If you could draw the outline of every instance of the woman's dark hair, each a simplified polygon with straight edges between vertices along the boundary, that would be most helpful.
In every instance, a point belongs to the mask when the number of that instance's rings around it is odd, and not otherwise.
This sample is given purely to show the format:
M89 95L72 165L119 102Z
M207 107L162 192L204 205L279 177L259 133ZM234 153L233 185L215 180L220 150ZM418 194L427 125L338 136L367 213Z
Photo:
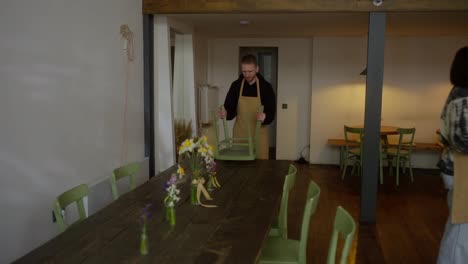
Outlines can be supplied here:
M241 59L241 64L252 64L256 66L257 66L257 61L255 56L251 54L250 54L243 56Z
M458 50L453 61L451 68L450 75L450 79L451 83L455 86L466 88L468 88L468 46L467 46Z

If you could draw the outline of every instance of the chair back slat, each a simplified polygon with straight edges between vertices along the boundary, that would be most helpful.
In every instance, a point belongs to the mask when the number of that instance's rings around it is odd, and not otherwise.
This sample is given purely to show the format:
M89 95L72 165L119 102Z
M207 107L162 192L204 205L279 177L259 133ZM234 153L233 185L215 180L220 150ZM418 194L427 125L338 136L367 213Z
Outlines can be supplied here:
M140 164L136 162L135 163L131 163L121 167L114 169L111 178L111 185L113 196L115 200L119 198L119 194L117 186L117 182L123 178L128 177L129 177L130 187L132 191L135 187L135 175L139 172L140 168Z
M89 190L87 184L81 184L63 193L57 197L54 203L53 208L55 218L59 227L60 232L66 231L67 225L62 216L62 211L69 205L76 202L79 216L79 220L75 222L83 220L87 217L86 212L84 205L84 197L88 196Z
M294 165L290 164L289 171L285 178L283 186L283 190L282 194L279 214L278 219L278 227L280 231L280 233L283 238L283 239L287 239L288 230L287 225L288 227L287 215L288 217L288 208L289 194L295 183L297 171L297 169Z
M251 128L251 124L247 121L251 119L253 113L246 113L247 127L248 136L241 138L234 138L229 136L228 127L227 122L225 117L222 120L225 137L225 140L220 140L218 129L218 121L219 119L214 112L213 115L214 143L214 158L220 160L254 160L258 156L257 145L259 141L260 129L261 125L261 121L257 121L254 133L252 133ZM263 105L259 106L259 111L263 111Z
M398 152L400 152L403 147L409 151L411 154L414 144L414 140L416 128L398 128L397 131L399 135Z
M74 202L81 199L86 196L87 196L88 192L88 186L85 184L81 184L63 193L59 196L57 198L58 201L62 207L63 208L67 207L69 205Z
M346 152L350 152L351 147L357 143L359 144L360 151L362 156L362 147L364 135L364 129L362 128L358 128L350 127L345 125L344 127L345 147ZM351 136L353 136L358 139L352 139Z
M364 134L364 130L363 128L359 128L349 127L345 125L344 128L345 145L350 148L350 144L353 144L358 143L362 144L362 142Z
M218 121L217 123L218 118L215 111L214 113L213 111L213 117L212 121L214 140L213 149L213 153L215 157L219 156L219 146L218 142L220 141L219 139L218 126ZM222 106L220 106L220 109L222 109Z
M341 253L340 264L346 264L347 260L351 247L355 232L356 226L355 222L353 218L345 209L340 206L338 206L335 216L334 227L332 237L330 243L328 255L327 260L327 264L335 264L336 255L339 233L344 240L343 248Z
M222 121L224 133L224 139L229 139L231 138L229 134L228 125L226 118L223 118ZM221 108L224 106L219 107Z
M301 228L301 232L299 244L299 263L307 263L307 243L309 232L309 225L311 216L315 213L321 192L320 188L315 182L311 180L309 184L307 195L306 203L303 216Z
M259 145L260 137L261 121L257 121L256 123L255 138L255 149L256 157L258 157ZM259 112L262 113L264 111L264 107L262 104L259 108Z

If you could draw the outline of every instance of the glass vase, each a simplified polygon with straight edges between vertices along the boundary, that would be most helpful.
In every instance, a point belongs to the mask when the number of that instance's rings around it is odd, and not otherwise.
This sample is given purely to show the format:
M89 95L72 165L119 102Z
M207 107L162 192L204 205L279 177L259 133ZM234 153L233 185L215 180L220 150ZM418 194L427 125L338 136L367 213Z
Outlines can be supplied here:
M169 223L171 226L175 226L176 222L175 210L174 207L171 207L167 208L169 219L168 218Z
M170 217L169 207L167 206L165 206L165 217L166 221L169 221Z
M140 254L143 255L147 255L148 253L148 240L146 230L146 225L144 225L143 228L140 238Z
M197 194L197 185L195 184L191 184L190 192L191 204L194 205L198 205Z

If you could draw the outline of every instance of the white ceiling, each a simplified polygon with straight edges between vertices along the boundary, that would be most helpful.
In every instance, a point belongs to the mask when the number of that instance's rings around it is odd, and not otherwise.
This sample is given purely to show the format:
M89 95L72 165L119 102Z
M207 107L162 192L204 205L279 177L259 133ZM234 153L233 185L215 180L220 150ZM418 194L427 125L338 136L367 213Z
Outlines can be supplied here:
M323 36L360 36L367 35L368 21L368 13L289 13L287 14L183 14L167 15L172 19L192 27L194 31L210 37L300 37ZM398 36L433 36L468 35L468 12L388 12L387 17L387 35ZM240 25L241 20L250 21L249 25Z

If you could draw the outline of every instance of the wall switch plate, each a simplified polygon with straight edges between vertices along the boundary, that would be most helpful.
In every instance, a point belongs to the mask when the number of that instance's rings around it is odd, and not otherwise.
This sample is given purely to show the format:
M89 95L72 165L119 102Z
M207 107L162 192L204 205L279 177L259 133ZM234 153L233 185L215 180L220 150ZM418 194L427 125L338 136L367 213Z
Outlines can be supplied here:
M287 109L287 104L282 104L282 109Z

